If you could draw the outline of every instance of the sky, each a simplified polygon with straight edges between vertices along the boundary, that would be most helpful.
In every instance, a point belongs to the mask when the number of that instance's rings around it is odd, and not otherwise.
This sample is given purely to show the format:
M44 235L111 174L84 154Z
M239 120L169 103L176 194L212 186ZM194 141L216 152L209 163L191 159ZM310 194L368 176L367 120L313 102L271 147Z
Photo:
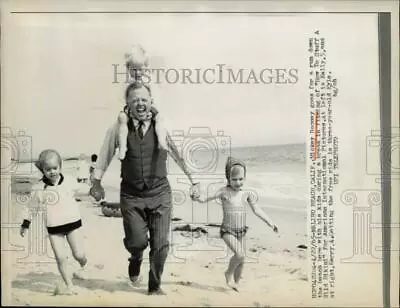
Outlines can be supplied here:
M263 69L297 69L298 81L293 84L181 84L169 84L165 82L153 85L154 99L169 124L170 129L183 131L186 136L191 127L206 127L214 137L218 131L229 138L232 146L244 146L305 143L308 135L308 39L318 27L327 40L328 64L341 82L342 91L350 84L355 90L363 86L363 79L356 80L347 73L357 70L361 76L376 74L376 62L370 67L364 64L371 63L371 54L361 51L376 48L376 20L373 15L319 14L262 15L230 14L160 14L134 15L130 14L32 14L11 16L9 27L2 30L3 39L7 42L2 48L3 67L2 90L2 126L11 127L13 132L22 131L30 138L33 157L44 148L56 148L65 156L94 153L99 151L106 130L115 120L123 105L124 77L118 77L119 83L114 83L114 64L123 71L123 55L135 42L140 44L149 52L151 65L156 68L196 69L217 68L216 64L223 64L235 70L242 68L259 72ZM365 92L364 99L372 99Z

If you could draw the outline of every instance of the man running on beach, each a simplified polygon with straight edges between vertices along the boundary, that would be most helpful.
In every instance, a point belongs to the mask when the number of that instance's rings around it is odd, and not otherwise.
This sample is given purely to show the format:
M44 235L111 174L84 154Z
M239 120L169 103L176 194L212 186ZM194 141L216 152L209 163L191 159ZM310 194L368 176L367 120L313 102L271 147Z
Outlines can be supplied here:
M125 234L124 246L131 255L128 268L129 277L133 284L138 284L140 280L140 269L143 257L143 252L150 241L150 267L148 285L148 295L156 294L161 295L165 294L160 287L162 274L169 249L169 234L172 205L171 189L167 176L167 153L171 156L188 177L192 185L192 195L198 195L198 185L194 182L169 134L165 133L168 149L158 148L158 137L155 127L154 117L150 111L152 102L151 90L149 86L141 82L134 82L127 87L125 95L126 103L130 111L130 117L128 123L127 149L125 158L121 162L121 169L120 202ZM105 194L101 182L102 177L114 156L115 152L118 147L118 121L107 131L105 139L97 160L93 183L90 193L97 200L104 198ZM150 238L146 235L149 230Z

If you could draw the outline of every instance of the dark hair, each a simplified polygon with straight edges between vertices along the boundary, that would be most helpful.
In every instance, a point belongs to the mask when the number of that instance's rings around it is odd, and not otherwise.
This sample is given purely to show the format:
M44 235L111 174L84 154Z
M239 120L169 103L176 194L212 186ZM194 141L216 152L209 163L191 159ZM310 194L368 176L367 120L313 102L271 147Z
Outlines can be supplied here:
M149 93L150 96L152 96L152 94L151 89L149 85L139 81L137 81L128 85L125 91L125 101L126 101L131 90L134 90L139 89L143 87L147 89Z
M92 162L96 162L98 157L96 154L92 154L91 156L91 160Z
M225 175L228 182L229 184L231 173L231 171L233 167L238 166L242 167L244 170L244 174L246 177L246 166L244 162L231 156L230 155L227 159L225 167Z

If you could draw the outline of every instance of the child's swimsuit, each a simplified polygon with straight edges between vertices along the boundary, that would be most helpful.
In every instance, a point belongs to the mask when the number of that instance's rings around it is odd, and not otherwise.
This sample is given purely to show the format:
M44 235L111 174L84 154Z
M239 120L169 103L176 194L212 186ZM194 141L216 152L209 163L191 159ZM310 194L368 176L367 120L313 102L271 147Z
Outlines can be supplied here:
M246 227L237 229L228 227L223 225L221 225L220 230L220 234L221 238L226 234L230 234L232 235L238 239L242 238L246 233L248 229L247 225Z

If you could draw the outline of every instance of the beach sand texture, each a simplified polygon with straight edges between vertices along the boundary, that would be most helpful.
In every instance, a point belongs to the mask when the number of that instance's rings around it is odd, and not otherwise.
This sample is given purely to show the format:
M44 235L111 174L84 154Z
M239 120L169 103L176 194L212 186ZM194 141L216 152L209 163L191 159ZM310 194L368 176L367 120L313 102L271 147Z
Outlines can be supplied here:
M246 262L239 292L226 287L224 275L231 254L219 236L219 226L222 218L222 208L215 202L207 204L193 203L189 197L188 185L180 181L185 178L180 175L175 166L171 166L169 178L173 192L174 208L171 229L187 225L203 228L208 233L181 231L171 231L170 250L164 271L162 287L167 296L147 296L147 282L149 266L147 247L141 273L144 279L139 287L130 286L127 274L128 254L123 245L123 231L122 218L104 216L99 205L88 194L88 186L82 183L78 196L82 215L85 249L90 263L87 280L74 280L79 295L72 296L53 296L54 287L61 281L45 230L42 226L31 227L30 234L24 238L20 238L18 227L2 234L2 242L6 242L14 251L3 252L3 275L7 276L11 285L10 305L51 305L64 306L79 305L94 306L98 305L113 306L252 306L256 307L279 306L305 306L311 290L307 282L307 249L298 245L307 245L306 225L307 221L306 204L307 185L305 171L304 144L274 148L240 149L234 155L245 160L248 166L246 186L257 191L259 203L277 225L280 232L276 234L252 213L250 208L247 209L247 224L250 228L246 240ZM107 201L119 202L119 161L114 159L103 180ZM20 192L29 189L29 183L19 183L12 186L10 218L18 224L22 206ZM206 177L202 182L202 193L211 193L223 184L223 169L217 169L222 172L220 177ZM64 161L63 172L76 176L77 160ZM70 273L79 268L69 252Z

